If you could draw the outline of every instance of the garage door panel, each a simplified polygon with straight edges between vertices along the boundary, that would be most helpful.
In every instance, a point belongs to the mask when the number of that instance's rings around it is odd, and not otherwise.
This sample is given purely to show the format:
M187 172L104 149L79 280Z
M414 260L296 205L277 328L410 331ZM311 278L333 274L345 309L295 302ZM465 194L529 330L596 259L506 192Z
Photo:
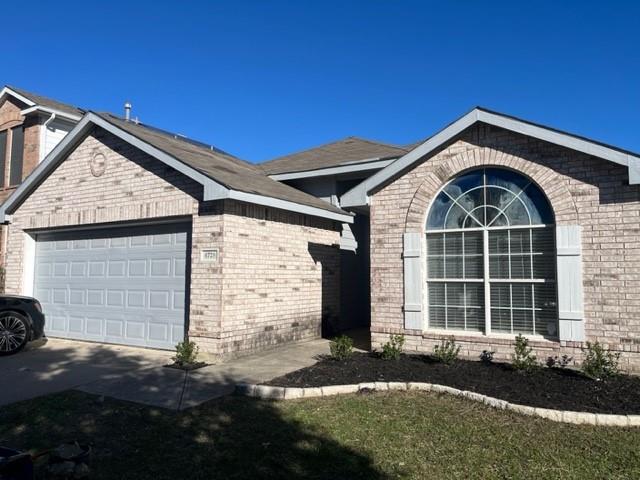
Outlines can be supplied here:
M41 302L47 318L47 335L170 349L184 338L185 283L188 225L141 229L137 235L129 228L125 233L109 230L74 235L67 233L60 235L46 234L37 238L34 294Z

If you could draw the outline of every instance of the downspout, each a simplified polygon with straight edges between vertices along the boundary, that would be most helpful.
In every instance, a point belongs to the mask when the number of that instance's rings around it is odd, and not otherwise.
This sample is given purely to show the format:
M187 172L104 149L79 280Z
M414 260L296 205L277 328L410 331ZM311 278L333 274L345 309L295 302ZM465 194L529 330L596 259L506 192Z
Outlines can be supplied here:
M45 158L44 151L48 125L56 118L56 114L54 111L49 118L42 124L43 128L42 133L40 137L39 154L39 163Z
M55 119L56 118L56 114L54 111L49 118L49 119L46 120L43 125L46 128L49 124L49 123Z

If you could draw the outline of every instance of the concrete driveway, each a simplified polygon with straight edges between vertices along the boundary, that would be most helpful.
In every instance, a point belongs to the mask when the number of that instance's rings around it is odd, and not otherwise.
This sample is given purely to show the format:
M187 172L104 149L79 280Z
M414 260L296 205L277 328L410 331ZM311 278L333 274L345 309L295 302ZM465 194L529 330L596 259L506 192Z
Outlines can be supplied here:
M112 380L128 373L169 363L172 352L129 347L97 344L59 339L47 339L46 343L35 345L29 344L25 350L15 355L0 358L0 369L3 379L3 387L0 391L0 405L3 405L47 394L74 388L94 382Z
M259 383L315 363L318 356L329 353L328 340L316 340L281 346L275 349L189 372L163 367L170 362L172 352L49 338L46 344L39 346L29 346L27 350L16 355L0 358L0 371L8 382L4 383L7 387L0 390L0 405L70 389L176 410L181 410L233 392L235 384L239 382Z

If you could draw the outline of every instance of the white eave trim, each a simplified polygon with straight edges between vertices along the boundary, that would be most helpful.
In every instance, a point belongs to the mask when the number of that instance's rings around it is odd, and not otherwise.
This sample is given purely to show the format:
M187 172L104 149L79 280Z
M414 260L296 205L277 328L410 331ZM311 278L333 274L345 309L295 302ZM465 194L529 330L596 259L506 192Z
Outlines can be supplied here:
M55 109L50 108L40 105L35 105L21 111L21 115L25 116L32 113L36 112L41 113L45 113L51 115L55 114L57 118L62 118L76 123L81 120L82 116L80 115L75 115Z
M248 193L235 190L230 190L227 198L231 199L270 207L318 217L321 217L345 223L353 223L353 214L343 214L336 212L331 212L317 207L309 206L271 197Z
M296 203L255 194L250 194L233 190L226 187L182 162L114 125L90 111L39 164L23 182L5 201L0 207L0 223L10 222L10 215L37 186L40 179L45 177L57 167L84 137L94 125L100 127L133 146L168 165L203 186L203 200L236 199L258 204L340 221L349 223L353 221L352 216Z
M335 175L385 168L396 160L396 158L386 159L372 159L361 161L354 163L344 164L332 167L288 173L272 174L268 176L275 180L281 181Z
M6 95L10 95L29 106L34 106L35 102L20 94L8 87L3 87L0 91L0 99L1 99Z
M369 200L368 193L408 168L414 163L433 152L450 140L477 122L481 122L545 141L622 165L629 168L629 184L640 184L640 157L605 146L592 141L540 126L531 124L514 118L476 108L442 130L419 146L344 194L340 200L341 207L354 207L367 205Z

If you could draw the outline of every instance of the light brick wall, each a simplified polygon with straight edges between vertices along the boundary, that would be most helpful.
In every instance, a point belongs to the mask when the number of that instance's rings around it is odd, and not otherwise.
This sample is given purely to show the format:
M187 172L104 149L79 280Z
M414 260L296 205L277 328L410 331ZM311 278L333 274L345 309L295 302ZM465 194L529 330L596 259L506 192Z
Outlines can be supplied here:
M222 257L223 279L222 314L223 332L220 353L239 352L258 349L286 342L320 337L322 320L335 321L339 315L339 231L334 222L293 213L269 209L259 206L226 201L224 219L224 253Z
M97 129L78 146L68 157L13 214L8 238L6 290L10 293L23 293L25 230L144 220L161 221L167 217L183 217L192 221L191 242L189 334L199 345L202 351L217 355L237 354L286 342L319 336L323 307L328 315L338 315L339 256L339 224L293 213L227 201L201 203L202 187L186 177L104 131ZM106 159L105 173L97 177L91 173L90 162L95 153L102 153ZM201 251L206 248L218 248L219 263L201 262Z
M597 340L622 353L622 366L640 372L640 211L640 186L628 186L627 169L619 165L494 127L479 125L468 130L458 139L373 195L371 202L372 341L375 346L387 341L389 333L405 333L409 349L431 352L440 339L437 334L403 329L403 282L402 237L404 232L423 232L429 205L438 189L453 176L467 169L487 165L503 166L520 171L534 179L547 195L555 212L557 224L580 224L583 229L583 281L585 297L585 322L587 340ZM483 349L495 349L499 358L508 359L512 350L511 341L494 338L459 336L468 357L476 358ZM541 359L551 354L568 353L579 362L581 358L580 344L543 341L533 344Z

